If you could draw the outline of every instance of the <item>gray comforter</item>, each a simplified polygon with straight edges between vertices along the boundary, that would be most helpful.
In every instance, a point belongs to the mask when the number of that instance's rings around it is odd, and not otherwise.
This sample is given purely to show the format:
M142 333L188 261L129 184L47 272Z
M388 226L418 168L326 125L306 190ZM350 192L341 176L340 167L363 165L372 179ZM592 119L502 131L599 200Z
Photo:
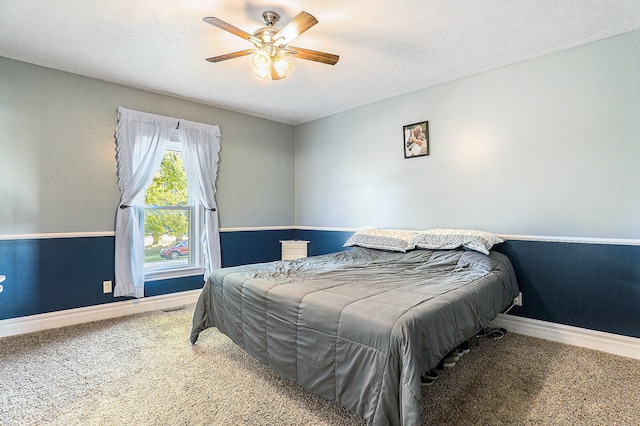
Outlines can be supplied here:
M217 270L206 283L195 308L190 339L195 344L201 331L210 327L216 327L258 360L316 394L336 402L373 425L420 425L422 409L420 374L434 367L449 351L481 330L518 295L518 290L512 266L507 256L494 252L489 255L463 250L436 251L416 250L406 253L393 253L355 247L348 251L292 261L248 265Z

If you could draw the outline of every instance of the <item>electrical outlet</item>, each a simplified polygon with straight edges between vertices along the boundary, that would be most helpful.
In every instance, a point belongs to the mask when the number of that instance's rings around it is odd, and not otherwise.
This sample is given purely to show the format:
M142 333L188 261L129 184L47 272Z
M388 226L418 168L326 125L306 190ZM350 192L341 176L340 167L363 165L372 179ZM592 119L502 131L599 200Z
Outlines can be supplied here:
M522 292L519 292L519 294L515 299L514 297L513 304L516 306L523 306L523 296Z
M103 293L111 293L112 291L112 281L103 281Z

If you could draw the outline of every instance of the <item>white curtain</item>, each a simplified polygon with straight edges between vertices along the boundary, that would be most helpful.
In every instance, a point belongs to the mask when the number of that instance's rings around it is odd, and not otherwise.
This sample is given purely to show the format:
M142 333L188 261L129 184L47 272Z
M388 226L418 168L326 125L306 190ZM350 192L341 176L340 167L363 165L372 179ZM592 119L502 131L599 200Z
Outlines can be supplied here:
M218 126L208 125L180 119L179 134L182 144L182 152L189 187L192 193L205 208L203 232L201 242L203 248L205 267L204 279L206 281L213 270L220 268L221 264L218 217L217 206L215 200L218 155L220 148L220 131Z
M144 247L143 243L144 233L144 195L152 180L154 174L161 162L172 131L177 128L178 119L129 110L118 107L119 119L115 135L118 184L121 192L120 204L116 214L115 253L115 283L114 296L131 296L139 298L144 296Z

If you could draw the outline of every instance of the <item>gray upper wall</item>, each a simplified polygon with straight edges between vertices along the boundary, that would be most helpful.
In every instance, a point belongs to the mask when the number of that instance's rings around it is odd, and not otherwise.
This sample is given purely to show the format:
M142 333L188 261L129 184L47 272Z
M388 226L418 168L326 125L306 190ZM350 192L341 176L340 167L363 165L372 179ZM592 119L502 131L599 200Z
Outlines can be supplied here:
M116 108L121 107L221 126L222 137L216 199L219 207L221 227L292 225L294 221L293 144L295 129L291 126L179 99L41 67L0 57L0 168L2 172L0 182L0 235L19 234L112 231L120 195L116 178L114 133L117 119Z
M2 58L0 62L0 161L0 185L0 234L112 231L119 197L115 174L114 134L118 106L221 126L222 144L217 196L222 227L279 226L313 226L354 228L368 226L413 229L436 227L470 227L510 234L640 239L640 48L640 30L380 102L294 127L225 110ZM402 125L429 119L431 156L404 160L402 152Z
M421 229L437 227L470 227L508 234L629 239L640 239L640 30L368 105L295 127L296 225L354 228L371 226L401 229ZM425 120L430 124L430 157L403 159L402 126Z

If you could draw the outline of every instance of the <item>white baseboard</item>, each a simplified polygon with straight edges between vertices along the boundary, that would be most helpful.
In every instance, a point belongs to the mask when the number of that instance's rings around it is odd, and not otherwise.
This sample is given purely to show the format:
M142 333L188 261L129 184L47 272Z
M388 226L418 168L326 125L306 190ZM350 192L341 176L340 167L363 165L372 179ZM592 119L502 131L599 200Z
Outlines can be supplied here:
M2 320L0 320L0 337L15 335L95 321L162 309L176 307L196 302L201 290L191 290L189 291L129 300L73 309Z
M492 322L491 326L504 328L511 332L558 342L588 348L623 356L640 360L640 339L631 337L570 326L505 314L499 314L497 318Z

